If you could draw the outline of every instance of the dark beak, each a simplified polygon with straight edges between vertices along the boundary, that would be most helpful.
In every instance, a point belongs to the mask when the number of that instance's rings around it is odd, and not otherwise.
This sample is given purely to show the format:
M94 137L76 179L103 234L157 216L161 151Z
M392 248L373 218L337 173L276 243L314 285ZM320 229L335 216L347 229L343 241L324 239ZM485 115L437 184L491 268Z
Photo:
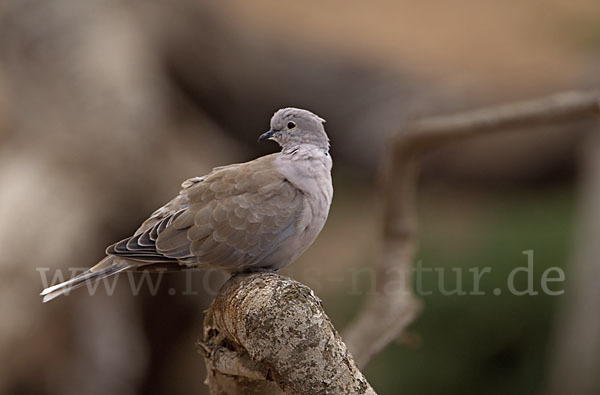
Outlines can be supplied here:
M258 139L258 142L261 142L270 138L276 131L272 130L270 130L260 135Z

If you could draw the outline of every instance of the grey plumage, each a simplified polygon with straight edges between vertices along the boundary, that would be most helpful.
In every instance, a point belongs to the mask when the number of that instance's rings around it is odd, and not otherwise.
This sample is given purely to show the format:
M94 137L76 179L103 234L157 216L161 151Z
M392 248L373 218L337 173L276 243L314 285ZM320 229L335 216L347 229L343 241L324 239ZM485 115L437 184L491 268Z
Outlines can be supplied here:
M41 293L45 302L81 286L87 281L104 278L124 270L179 270L196 267L210 267L233 273L257 269L278 269L292 262L313 243L327 219L333 193L330 171L333 163L329 154L329 140L324 129L324 120L309 111L293 108L285 108L276 112L271 120L271 129L259 137L259 141L269 139L278 142L282 149L280 153L264 156L249 162L216 168L206 176L193 178L185 181L179 194L149 217L132 236L106 248L107 257L78 277L46 289Z

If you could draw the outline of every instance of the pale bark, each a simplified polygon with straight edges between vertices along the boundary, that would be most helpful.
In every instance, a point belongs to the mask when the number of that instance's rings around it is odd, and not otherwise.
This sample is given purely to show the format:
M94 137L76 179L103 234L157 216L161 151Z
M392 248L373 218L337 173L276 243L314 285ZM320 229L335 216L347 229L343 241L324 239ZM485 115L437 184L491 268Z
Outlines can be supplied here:
M226 282L206 313L203 341L199 343L207 365L207 383L212 394L376 394L354 362L345 345L324 311L320 301L309 288L291 279L272 273L239 274Z

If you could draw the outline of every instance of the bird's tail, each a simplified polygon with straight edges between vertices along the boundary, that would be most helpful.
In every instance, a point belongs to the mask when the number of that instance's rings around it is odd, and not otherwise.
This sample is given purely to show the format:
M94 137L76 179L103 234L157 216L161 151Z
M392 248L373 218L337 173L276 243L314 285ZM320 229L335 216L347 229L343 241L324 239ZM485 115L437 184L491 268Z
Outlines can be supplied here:
M128 262L110 255L101 260L100 262L83 273L72 278L66 281L49 287L43 290L40 294L43 298L43 304L57 297L68 293L73 290L85 285L87 281L96 281L116 274L122 271L129 269L132 266Z

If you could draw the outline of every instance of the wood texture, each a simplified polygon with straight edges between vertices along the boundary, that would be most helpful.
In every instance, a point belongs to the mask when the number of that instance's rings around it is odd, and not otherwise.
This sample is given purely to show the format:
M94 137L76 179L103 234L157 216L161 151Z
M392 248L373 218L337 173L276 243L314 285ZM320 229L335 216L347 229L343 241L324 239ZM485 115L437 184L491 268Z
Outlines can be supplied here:
M204 354L208 372L207 383L212 394L363 394L376 394L356 365L341 338L325 313L320 301L309 288L291 279L272 273L265 272L233 276L223 287L206 314L204 329L204 338L199 347Z

